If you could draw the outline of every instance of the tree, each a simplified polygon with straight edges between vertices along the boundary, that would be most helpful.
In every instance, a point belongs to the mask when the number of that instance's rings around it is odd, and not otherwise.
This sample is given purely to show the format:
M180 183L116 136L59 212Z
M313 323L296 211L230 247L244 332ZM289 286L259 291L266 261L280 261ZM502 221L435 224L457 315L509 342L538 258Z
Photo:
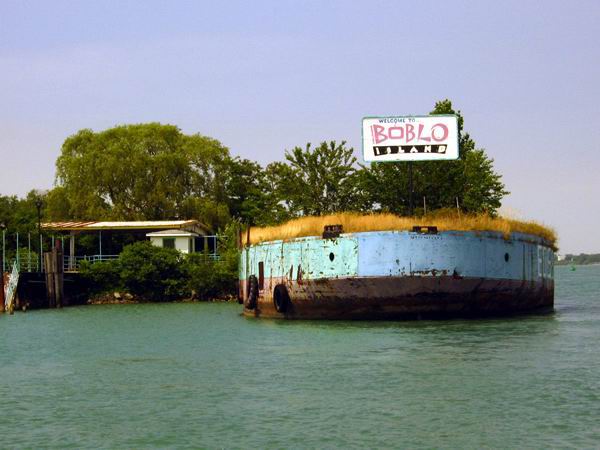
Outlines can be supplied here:
M13 233L17 232L24 236L29 232L33 233L37 233L38 227L38 216L37 201L41 202L40 215L39 219L43 221L46 215L45 206L47 195L44 191L32 190L23 199L16 196L0 196L0 223L3 223L6 227L7 232Z
M433 161L413 163L413 179L415 203L419 205L425 196L428 211L444 208L455 208L457 199L461 210L471 213L488 213L493 215L501 205L501 200L508 192L501 180L501 176L493 170L493 159L488 158L483 149L477 149L474 140L464 130L464 119L460 112L453 110L451 100L445 100L437 102L431 114L457 114L458 120L460 158L454 161ZM408 214L409 208L408 175L408 163L372 163L370 167L363 167L358 176L364 203L374 209L379 209L401 214Z
M224 182L223 186L226 193L224 197L232 217L239 219L241 222L252 225L262 225L271 223L276 202L272 192L272 187L267 178L267 174L260 164L246 159L236 157L228 159L224 175Z
M191 198L203 198L216 199L223 190L219 185L219 173L223 171L229 154L228 149L215 140L198 134L185 136L176 126L150 123L146 124L118 126L98 133L85 129L68 138L63 145L57 163L57 181L59 190L53 193L53 210L64 216L67 208L70 219L89 220L107 219L120 220L144 220L175 218L181 217Z
M353 148L347 148L345 140L338 144L334 141L320 143L313 151L309 142L304 149L296 147L290 152L286 151L285 158L287 163L275 163L266 168L272 178L276 193L290 216L305 215L317 215L352 209L351 200L353 196L354 187L351 181L356 169L355 165L356 159L353 155Z

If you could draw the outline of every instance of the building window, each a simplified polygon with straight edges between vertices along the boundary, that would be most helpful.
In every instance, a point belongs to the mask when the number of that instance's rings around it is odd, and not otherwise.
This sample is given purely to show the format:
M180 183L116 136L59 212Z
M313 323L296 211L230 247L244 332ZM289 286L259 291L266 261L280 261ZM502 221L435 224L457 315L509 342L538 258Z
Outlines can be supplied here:
M163 247L166 248L170 248L175 249L175 238L163 238Z

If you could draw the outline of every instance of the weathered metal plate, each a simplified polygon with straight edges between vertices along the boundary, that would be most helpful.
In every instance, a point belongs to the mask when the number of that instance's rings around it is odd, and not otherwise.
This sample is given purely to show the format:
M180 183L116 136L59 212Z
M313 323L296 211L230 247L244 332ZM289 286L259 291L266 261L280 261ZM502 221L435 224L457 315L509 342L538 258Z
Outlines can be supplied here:
M245 281L250 274L258 275L259 267L263 267L263 284L259 293L258 308L250 314L272 317L307 318L324 317L330 318L393 317L429 312L434 313L470 314L476 312L504 313L553 306L553 252L541 239L527 235L513 235L508 241L498 232L446 232L435 234L390 231L347 234L334 239L306 238L258 244L243 251L240 275L241 297L245 297ZM273 306L273 290L278 283L286 286L293 306L285 315L276 312Z

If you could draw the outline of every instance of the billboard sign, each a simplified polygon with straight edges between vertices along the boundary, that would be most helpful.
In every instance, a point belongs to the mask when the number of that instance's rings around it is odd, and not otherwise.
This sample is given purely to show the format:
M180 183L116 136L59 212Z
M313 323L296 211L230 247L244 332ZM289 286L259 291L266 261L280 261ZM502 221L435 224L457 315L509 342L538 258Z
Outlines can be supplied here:
M363 118L362 127L363 159L368 162L453 160L459 158L458 139L458 124L456 115L435 115L431 116L409 116L367 117Z

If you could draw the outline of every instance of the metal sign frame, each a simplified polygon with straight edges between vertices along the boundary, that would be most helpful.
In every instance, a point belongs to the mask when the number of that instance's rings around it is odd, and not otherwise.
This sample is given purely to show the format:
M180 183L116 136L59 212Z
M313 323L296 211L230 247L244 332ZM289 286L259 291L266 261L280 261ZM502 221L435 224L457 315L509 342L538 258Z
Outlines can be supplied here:
M460 152L459 141L460 139L458 127L458 116L454 114L434 114L430 115L417 115L395 116L366 116L361 119L361 143L362 157L364 162L372 163L375 162L403 162L426 161L442 161L455 160L460 158ZM456 157L440 156L438 153L428 154L436 156L430 156L426 158L422 156L420 158L412 159L392 159L388 158L379 160L375 159L365 159L365 147L364 124L365 120L372 119L407 119L430 118L435 118L437 117L453 117L456 121ZM424 153L416 153L422 155Z

